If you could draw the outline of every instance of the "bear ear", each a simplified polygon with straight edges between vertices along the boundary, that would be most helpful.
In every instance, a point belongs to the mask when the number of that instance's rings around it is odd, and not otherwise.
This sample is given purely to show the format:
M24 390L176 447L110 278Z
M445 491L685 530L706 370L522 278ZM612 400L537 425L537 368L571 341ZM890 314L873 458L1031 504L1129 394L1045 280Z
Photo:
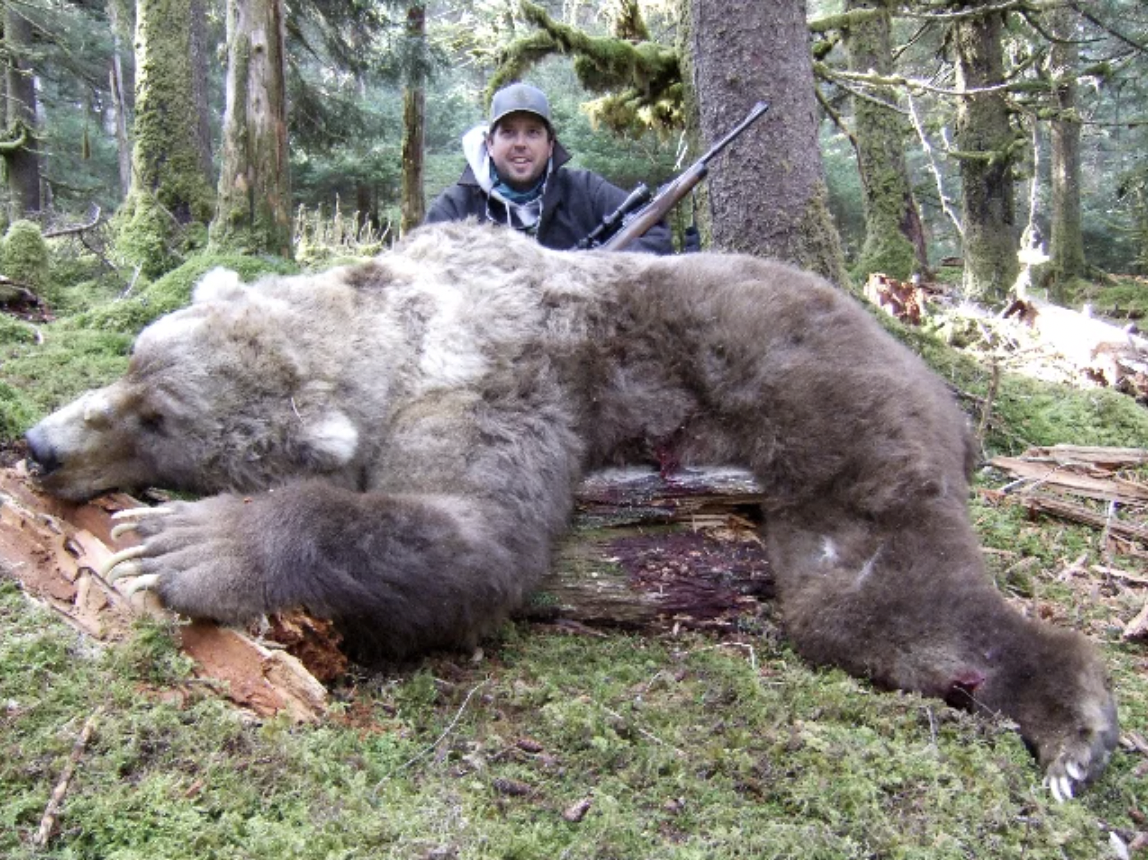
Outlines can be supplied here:
M347 415L337 410L331 410L307 423L299 439L300 447L308 466L319 471L332 471L346 466L354 457L358 449L359 432Z
M237 272L221 267L217 267L207 272L197 283L193 292L193 303L234 300L245 293L247 288L241 281Z

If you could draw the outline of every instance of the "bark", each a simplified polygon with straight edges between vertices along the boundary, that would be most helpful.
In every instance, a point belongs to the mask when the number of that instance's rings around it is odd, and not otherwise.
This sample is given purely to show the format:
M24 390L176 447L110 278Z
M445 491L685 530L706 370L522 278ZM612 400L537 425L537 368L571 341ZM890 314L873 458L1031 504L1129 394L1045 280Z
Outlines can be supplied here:
M190 42L192 73L192 91L196 125L195 145L199 155L200 168L205 176L211 176L214 168L208 93L210 48L207 44L206 24L207 18L207 0L191 0L191 23Z
M1050 253L1054 283L1059 285L1072 278L1083 276L1086 270L1082 226L1080 186L1081 155L1080 150L1081 126L1077 112L1077 86L1078 48L1074 41L1076 16L1071 10L1058 10L1051 13L1053 35L1066 41L1051 44L1049 59L1049 70L1052 81L1057 115L1051 122L1051 205Z
M7 55L6 70L6 139L0 151L4 159L8 180L10 221L33 216L41 210L40 173L41 169L36 132L36 95L34 74L26 55L32 46L32 26L22 5L9 2L4 6L4 41Z
M1019 272L1013 169L1017 156L1018 140L1011 126L1008 106L1002 92L989 90L961 96L958 103L956 138L961 175L962 219L964 226L964 291L967 298L992 303L1005 299ZM1004 23L1004 12L986 10L980 16L961 18L953 27L952 42L956 52L958 88L966 92L1000 85L1003 80L1002 36ZM993 6L988 0L979 0L974 6ZM963 9L970 4L957 4Z
M126 198L130 190L131 182L131 146L128 132L129 96L125 83L122 59L122 35L125 25L122 19L123 13L118 0L112 0L107 7L113 42L113 49L109 74L109 92L114 114L114 131L117 148L117 158L119 173L121 196Z
M425 71L423 59L426 34L426 7L421 3L413 3L408 10L406 35L413 49L414 62L407 75L407 82L403 92L404 122L402 144L401 230L405 233L421 224L426 214L424 187L425 117Z
M280 0L228 0L228 63L222 155L218 191L218 209L210 231L213 246L243 253L267 253L291 257L292 220L290 206L283 7Z
M859 267L862 275L881 273L902 280L929 267L923 226L913 194L904 152L904 142L908 129L906 120L893 109L883 107L871 99L854 97L853 104L858 163L863 186L866 234ZM847 0L846 9L850 12L875 8L880 14L851 22L844 33L849 66L852 71L890 76L893 70L890 30L891 0ZM868 94L890 105L896 105L897 95L893 88L869 89Z
M131 192L117 216L116 252L150 277L156 277L179 263L184 251L200 243L213 209L213 193L207 176L202 172L196 140L196 120L193 99L190 35L191 29L191 0L139 0L135 38L137 83Z
M818 138L818 117L804 3L795 0L765 3L756 0L685 0L681 45L687 117L699 134L701 149L707 148L745 115L758 100L769 100L771 111L713 165L708 186L713 242L721 249L775 257L818 272L839 284L847 283L839 238L830 216Z

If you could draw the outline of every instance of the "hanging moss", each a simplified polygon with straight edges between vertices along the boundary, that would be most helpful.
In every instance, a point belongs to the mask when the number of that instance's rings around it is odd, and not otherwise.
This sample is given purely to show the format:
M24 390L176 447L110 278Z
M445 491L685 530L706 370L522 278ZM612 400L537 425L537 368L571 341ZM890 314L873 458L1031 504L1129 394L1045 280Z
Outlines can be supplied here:
M578 29L553 20L545 10L531 3L523 3L521 8L526 20L540 30L512 43L499 58L499 67L488 84L488 95L510 82L519 78L533 65L550 55L561 53L574 55L574 69L580 83L591 92L608 93L588 106L591 120L619 133L643 131L652 127L681 127L681 74L678 52L652 41L633 41L622 38L592 37ZM626 33L643 32L645 28L635 7L623 7L619 28Z

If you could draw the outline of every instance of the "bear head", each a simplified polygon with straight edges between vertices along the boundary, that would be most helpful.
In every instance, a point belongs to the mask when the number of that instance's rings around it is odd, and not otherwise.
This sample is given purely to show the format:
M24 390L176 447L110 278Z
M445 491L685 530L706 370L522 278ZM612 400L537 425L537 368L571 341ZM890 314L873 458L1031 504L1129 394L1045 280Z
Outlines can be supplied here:
M204 493L263 490L293 476L333 473L350 465L359 447L359 429L334 401L338 383L317 377L306 361L306 351L295 337L306 320L271 289L244 286L233 272L214 270L197 285L192 305L157 320L141 332L134 345L126 375L107 387L88 392L35 425L26 435L31 470L48 493L79 501L107 490L162 486Z

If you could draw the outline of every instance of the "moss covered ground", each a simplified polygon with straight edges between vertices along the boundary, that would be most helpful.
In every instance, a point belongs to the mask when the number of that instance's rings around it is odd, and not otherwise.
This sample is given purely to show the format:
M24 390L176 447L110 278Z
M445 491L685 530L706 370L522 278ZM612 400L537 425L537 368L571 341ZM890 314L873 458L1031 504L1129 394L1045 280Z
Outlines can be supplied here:
M41 607L0 574L0 857L80 860L416 858L1007 858L1117 858L1114 838L1129 846L1148 828L1148 756L1128 747L1118 750L1105 777L1074 803L1056 804L1013 727L912 695L881 692L840 672L811 669L774 632L637 636L608 630L599 635L525 622L506 626L477 659L442 654L410 666L357 669L334 690L331 716L316 726L252 719L191 678L165 627L145 623L127 643L98 647ZM1144 603L1146 590L1096 570L1108 566L1148 576L1143 557L1111 556L1096 530L1031 517L984 492L1004 479L985 470L971 504L997 582L1021 609L1085 631L1101 644L1117 685L1126 738L1148 736L1148 648L1121 640L1120 629ZM62 399L121 372L133 328L161 306L186 301L188 284L156 292L126 311L106 302L79 302L69 317L31 328L0 318L0 429L9 440ZM1110 392L1070 390L1007 377L998 386L986 441L987 453L1057 442L1144 446L1148 437L1148 410ZM952 384L975 419L991 387L990 371L920 335L903 333ZM43 848L32 844L53 790L72 759L75 764L51 838Z

